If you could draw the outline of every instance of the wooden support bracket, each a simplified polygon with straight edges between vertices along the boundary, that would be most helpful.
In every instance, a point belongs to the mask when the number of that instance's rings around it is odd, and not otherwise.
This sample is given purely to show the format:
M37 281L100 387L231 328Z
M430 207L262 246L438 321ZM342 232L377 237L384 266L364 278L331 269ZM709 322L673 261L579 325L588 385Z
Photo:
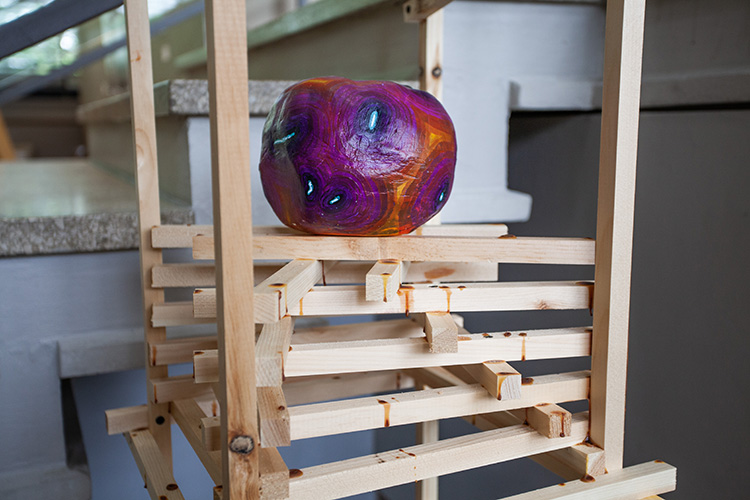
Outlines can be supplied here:
M289 413L283 391L280 386L276 387L258 387L257 391L261 433L261 444L266 447L273 448L280 446L289 446L291 443L290 420Z
M464 367L474 378L478 382L488 391L491 396L499 400L517 399L521 397L521 391L522 379L521 374L505 361L499 360L493 360L491 361L486 361L479 365L468 365Z
M541 434L549 438L553 438L566 437L570 435L571 413L555 404L545 403L541 403L532 407L526 409L526 422Z
M170 470L170 464L165 461L157 444L149 430L145 429L140 431L133 431L124 434L151 498L156 499L183 500L183 496Z
M256 378L258 387L280 387L284 377L284 366L289 350L294 327L294 320L290 317L286 317L277 322L264 325L256 344Z
M290 305L299 302L322 278L322 262L315 260L298 259L292 261L255 287L255 293L254 302L256 323L274 323L289 314Z
M406 274L402 270L403 263L399 261L380 260L367 272L365 284L367 301L379 301L386 302L394 300L402 281L402 276Z
M424 316L424 329L431 353L458 353L458 328L452 316L448 313L439 313L426 313Z

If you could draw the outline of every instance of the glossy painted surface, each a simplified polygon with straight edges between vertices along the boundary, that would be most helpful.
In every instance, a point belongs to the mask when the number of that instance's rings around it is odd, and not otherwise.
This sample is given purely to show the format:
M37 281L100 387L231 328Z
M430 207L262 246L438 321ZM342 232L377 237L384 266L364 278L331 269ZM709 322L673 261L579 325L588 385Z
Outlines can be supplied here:
M264 128L260 170L264 193L277 216L288 226L316 234L361 235L392 235L408 233L434 216L446 203L452 188L456 157L455 133L451 120L440 103L430 94L391 82L351 80L333 77L308 80L295 84L283 93L270 112Z

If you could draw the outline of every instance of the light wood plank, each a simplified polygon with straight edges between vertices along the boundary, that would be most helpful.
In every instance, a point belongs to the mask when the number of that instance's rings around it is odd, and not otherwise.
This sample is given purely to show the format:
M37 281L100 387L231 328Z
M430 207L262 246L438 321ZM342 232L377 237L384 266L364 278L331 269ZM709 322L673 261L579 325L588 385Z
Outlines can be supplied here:
M166 327L187 325L194 324L208 324L216 322L215 317L211 318L197 318L193 316L193 306L192 302L181 302L169 302L160 304L156 304L152 307L151 324L154 327ZM156 343L163 342L167 337L151 340L150 343Z
M387 302L395 299L402 282L402 267L403 263L398 261L378 261L367 273L365 278L366 300Z
M522 378L520 373L514 369L511 365L504 361L500 360L490 360L478 365L468 365L464 367L474 378L478 382L486 389L489 395L499 400L517 399L521 397Z
M213 236L214 227L210 225L158 225L152 228L152 240L154 248L192 248L193 238L198 235ZM444 224L439 226L422 226L410 234L420 236L482 237L497 238L508 233L506 224ZM301 236L305 233L282 226L255 226L253 230L256 238L262 236L295 236Z
M265 235L255 237L253 249L255 259L287 259L300 258L322 260L379 260L467 262L488 261L499 263L561 264L592 265L594 261L594 241L586 238L505 237L495 238L480 237L476 238L441 236L420 236L374 237L368 238L341 236L290 235L286 236ZM193 258L207 260L214 259L213 237L200 235L193 238Z
M498 281L498 265L491 262L415 262L408 265L403 263L403 282L424 283L437 281L444 282L467 282ZM152 271L152 286L157 288L176 287L215 287L215 269L212 263L180 263L178 264L163 264L154 267ZM347 261L331 266L331 262L322 261L323 274L327 285L364 283L364 277L374 263L367 261ZM254 276L256 285L278 271L285 263L256 262L254 266Z
M123 433L130 448L149 494L153 500L180 500L184 498L175 481L167 461L165 461L162 453L157 443L148 429Z
M588 479L578 480L506 498L503 500L586 500L594 498L598 500L638 500L647 497L672 491L676 488L676 468L660 461L654 461L630 467L609 473L599 477L594 481Z
M222 481L221 465L221 454L220 450L208 450L204 445L202 437L201 421L205 416L204 412L193 399L184 399L171 402L170 409L175 421L180 428L211 478L216 485Z
M429 92L439 100L442 100L443 95L443 70L442 66L443 56L443 32L444 18L443 11L436 9L429 16L419 21L419 52L420 74L420 89Z
M288 498L289 494L289 487L290 473L283 459L278 451L274 448L268 448L262 447L260 451L259 461L260 465L260 478L261 486L260 490L261 498L275 500Z
M193 377L189 374L155 379L151 379L149 386L149 397L152 402L162 404L181 399L192 398L212 394L212 390L210 385L196 383ZM216 362L213 366L217 366Z
M288 314L289 306L300 301L314 285L322 279L322 265L320 261L301 259L297 259L292 261L271 276L255 287L254 305L255 309L255 323L275 323Z
M645 7L645 0L610 0L607 4L598 203L597 216L597 236L593 322L595 334L592 350L591 441L605 450L607 469L612 472L622 467L623 452L629 311L639 110Z
M258 499L260 486L258 459L259 430L257 420L257 397L255 387L255 350L253 289L247 285L253 283L253 239L251 201L248 106L247 92L246 7L244 0L223 0L218 8L213 1L207 1L205 15L210 111L213 202L217 285L220 393L222 429L222 482L224 499Z
M317 286L301 301L287 305L291 316L326 316L380 314L403 314L429 312L454 312L564 309L588 309L590 304L589 290L579 282L556 281L552 282L513 282L435 285L419 284L402 286L398 293L399 300L388 302L368 302L365 298L365 287L355 285L347 285L332 287ZM193 314L196 322L215 318L215 289L198 289L193 297ZM171 303L154 306L154 324L162 325L169 322L182 321L188 324L194 319L186 314L184 303Z
M148 410L147 405L138 405L136 406L126 407L115 409L106 410L105 415L106 427L108 435L113 435L148 428Z
M408 0L403 4L404 22L419 22L424 20L451 2L453 0Z
M146 344L166 340L166 328L152 325L149 318L153 305L164 303L164 291L150 287L150 269L162 263L161 250L154 248L151 243L151 228L161 223L153 86L153 75L151 53L150 27L146 0L126 0L125 13L129 67L130 102L135 164L136 190L138 202L138 222L140 271L143 308L144 340ZM149 431L163 453L167 468L171 470L172 457L171 448L171 433L168 425L159 425L156 420L163 422L169 418L167 405L158 405L149 400ZM166 367L151 366L148 362L148 352L144 352L147 381L168 376Z
M424 339L416 338L354 341L350 342L332 342L297 345L293 344L285 365L285 372L287 377L404 369L431 366L448 366L480 363L488 358L504 359L510 361L589 356L591 335L585 328L561 329L462 335L459 339L459 353L429 353L429 346ZM207 356L194 357L195 382L211 382L216 373L215 368L216 364L209 351L205 351Z
M285 317L278 322L264 325L261 333L256 344L256 383L258 387L268 387L281 386L284 376L284 364L288 354L294 326L294 320L290 317Z
M533 460L566 480L571 480L578 479L586 475L597 477L606 473L604 451L600 448L585 442L570 447L554 451L549 453L530 456Z
M191 362L194 351L209 349L216 349L218 341L216 335L176 339L170 339L160 342L152 343L148 345L149 357L149 364L152 366L160 366L180 363Z
M292 440L378 428L410 424L425 421L459 417L522 408L534 405L546 399L563 402L586 399L588 387L588 371L538 377L534 384L524 386L521 398L501 401L487 394L484 388L477 384L392 394L289 407Z
M413 387L413 380L397 371L354 373L337 375L323 379L314 376L309 380L291 381L284 384L283 388L288 405L301 405L337 399L362 396L363 395L390 391L408 389Z
M450 313L444 313L426 313L424 316L424 330L429 347L429 352L434 353L458 353L458 328Z
M546 439L527 426L522 425L443 440L437 443L420 445L303 469L301 476L290 481L291 499L300 498L341 497L392 486L514 459L530 454L548 451L572 445L586 437L588 425L587 415L576 415L573 424L573 436L556 440Z
M540 403L526 409L526 422L544 436L548 438L557 438L569 436L571 421L571 413L555 404L549 403Z
M265 447L274 448L281 446L288 446L291 444L290 429L290 417L286 402L282 388L278 387L258 387L258 402L261 433L261 442Z

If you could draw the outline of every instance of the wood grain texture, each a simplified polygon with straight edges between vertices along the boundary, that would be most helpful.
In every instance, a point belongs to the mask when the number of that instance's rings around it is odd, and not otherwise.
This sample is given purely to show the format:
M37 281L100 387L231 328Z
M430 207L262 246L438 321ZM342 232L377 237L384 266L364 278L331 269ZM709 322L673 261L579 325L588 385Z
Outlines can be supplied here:
M256 286L254 300L255 322L264 324L276 322L288 314L290 304L298 303L315 284L322 280L322 265L320 261L304 259L295 259L284 266L278 271Z
M120 434L141 429L148 428L148 412L147 405L138 405L136 406L126 407L115 409L105 410L105 417L106 427L108 435Z
M450 313L446 312L442 313L428 313L424 314L424 330L429 347L429 352L434 353L458 353L458 328Z
M523 408L537 404L547 398L552 401L565 402L586 399L588 387L588 372L575 372L563 374L539 376L532 385L524 386L520 398L500 401L490 395L478 384L396 393L361 398L289 407L291 421L291 436L293 440L371 429L411 424L426 421L467 416Z
M210 110L213 206L217 286L217 317L219 348L219 399L221 403L223 497L230 500L259 498L259 432L257 420L257 398L255 384L255 349L253 288L248 285L253 283L253 238L251 206L248 106L246 91L248 79L246 9L244 0L216 0L206 2L205 14Z
M365 295L365 288L361 286L347 285L332 287L317 286L299 302L288 304L288 313L293 316L326 316L380 314L402 314L432 312L447 312L570 309L587 309L591 305L588 287L576 282L558 281L554 282L512 282L455 284L438 286L424 284L404 285L398 292L399 300L388 302L367 302ZM182 308L181 324L192 324L214 318L216 309L215 291L211 289L199 289L194 293L192 314L188 315L182 303L162 304L154 308L153 324L171 324L158 322L157 318L169 318L174 321L178 315L176 308Z
M258 387L281 387L284 376L284 364L288 354L294 326L294 320L290 317L285 317L278 322L264 325L256 344L256 383Z
M130 448L149 494L153 500L180 500L184 498L176 483L169 467L169 463L164 460L163 454L149 430L126 432L124 436Z
M600 448L586 442L545 454L533 455L532 459L549 470L560 476L567 481L578 479L586 475L597 477L606 473L604 451Z
M284 394L281 386L275 387L258 387L258 400L260 427L261 444L266 447L271 448L275 448L281 446L288 446L291 444L290 429L290 418Z
M201 422L205 415L203 411L193 399L182 399L171 402L170 406L171 412L175 420L211 478L215 484L220 484L222 479L221 468L221 454L220 450L210 450L204 445L202 427Z
M491 262L414 262L412 263L403 263L402 280L406 282L469 282L498 281L498 269L496 264ZM178 264L163 264L152 268L152 286L157 288L178 287L215 287L215 266L210 263L180 263ZM330 261L323 261L324 274L328 285L364 283L366 274L375 263L368 261L344 261L332 266ZM257 285L282 268L285 262L256 262L254 266L254 278Z
M486 389L489 395L499 400L517 399L521 397L521 391L522 379L521 374L505 361L499 360L489 360L477 365L468 365L464 367L474 378L478 382Z
M300 235L259 235L254 238L254 257L258 259L290 259L301 258L321 260L380 260L464 262L486 261L505 263L594 265L594 240L583 238L520 237L514 238L480 237L475 238L442 236L359 237ZM193 239L193 258L200 260L214 260L213 237L197 235Z
M460 335L458 353L430 353L428 343L422 338L410 338L293 344L285 363L285 373L287 377L294 377L415 368L474 364L483 362L489 358L513 361L587 356L590 352L591 333L584 328L559 329ZM216 382L216 351L205 351L202 355L194 357L195 382Z
M443 36L444 16L442 10L436 10L428 17L419 22L419 41L420 89L429 92L439 100L442 100L443 95L443 80L442 76L443 70Z
M607 468L611 473L621 468L623 457L626 381L635 187L640 92L645 6L645 0L610 0L607 4L602 121L597 219L597 236L593 322L595 332L592 350L591 441L605 450Z
M164 291L151 287L151 268L162 263L161 250L154 248L151 243L151 229L161 223L153 86L153 73L151 55L150 27L146 0L126 0L125 13L129 67L130 98L134 150L136 186L138 205L138 223L141 288L143 296L144 339L146 344L166 340L166 328L151 325L149 317L153 306L164 302ZM167 468L171 470L172 459L170 430L168 425L159 425L157 421L163 422L169 418L167 405L158 405L149 400L149 430L162 452ZM167 368L149 365L147 350L144 354L147 380L167 376Z
M210 225L160 225L152 228L152 239L154 248L191 248L193 244L193 238L198 235L213 236L214 228ZM419 236L477 237L496 238L507 234L508 230L506 224L444 224L437 226L422 226L409 234ZM269 236L304 236L305 233L283 226L254 226L254 237Z
M598 500L637 500L672 491L676 488L676 468L660 461L654 461L618 470L598 477L595 481L585 480L578 480L506 498L503 500L586 500L594 498Z
M366 301L380 301L387 302L396 298L396 294L402 283L402 275L407 274L402 272L403 263L399 261L377 261L373 266L366 274L365 280L366 296Z
M571 413L555 404L545 402L526 408L525 421L532 427L545 437L550 438L555 438L566 437L570 435Z
M378 489L500 462L569 446L585 438L588 427L587 415L574 416L572 437L555 440L546 439L527 426L522 425L443 440L439 442L415 446L303 469L301 476L290 481L290 498L324 498L341 497Z
M259 459L260 464L261 498L271 500L284 499L289 497L289 471L283 459L277 449L261 447Z

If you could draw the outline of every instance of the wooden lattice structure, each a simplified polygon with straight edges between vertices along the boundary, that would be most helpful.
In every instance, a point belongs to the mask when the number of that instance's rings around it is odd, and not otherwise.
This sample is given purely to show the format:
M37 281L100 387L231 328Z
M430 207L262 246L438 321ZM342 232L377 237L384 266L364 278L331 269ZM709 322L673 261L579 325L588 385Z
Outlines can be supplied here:
M206 20L208 51L215 226L160 226L150 39L146 0L128 0L126 6L138 188L148 396L147 405L108 411L108 432L125 434L152 498L183 498L172 476L170 420L179 425L216 485L215 498L336 498L418 480L420 498L437 498L437 476L529 455L570 482L512 498L646 498L675 489L675 468L658 461L623 469L623 440L633 211L644 10L644 0L609 0L607 14L597 238L513 237L504 225L427 225L408 236L380 238L310 236L282 228L251 227L245 10L244 0L207 0ZM422 444L301 470L289 470L276 449L298 439L416 423ZM592 308L593 327L472 334L464 329L458 312ZM442 1L412 0L404 5L406 19L420 22L422 86L440 96ZM497 263L595 265L595 282L498 282ZM524 377L511 365L518 360L591 356L591 371ZM403 319L304 330L293 327L298 316L406 313ZM478 433L439 441L437 420L461 416L482 430ZM216 336L167 339L166 326L216 322ZM163 264L161 254L163 248L193 248L194 264ZM193 287L193 302L164 302L165 287ZM194 376L168 376L168 365L193 361ZM591 411L572 415L558 404L589 399Z

